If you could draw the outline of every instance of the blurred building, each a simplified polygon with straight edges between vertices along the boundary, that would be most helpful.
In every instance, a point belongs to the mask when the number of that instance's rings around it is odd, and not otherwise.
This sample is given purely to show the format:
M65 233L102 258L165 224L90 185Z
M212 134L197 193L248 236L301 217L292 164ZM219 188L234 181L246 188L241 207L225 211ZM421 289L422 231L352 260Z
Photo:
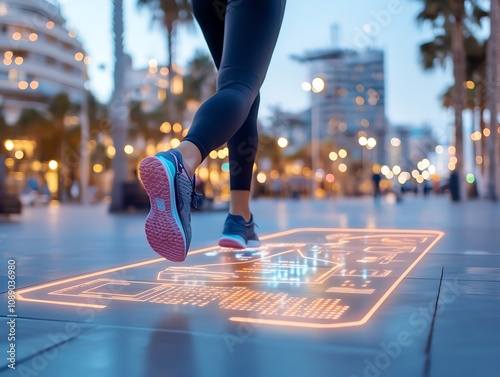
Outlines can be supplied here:
M7 123L12 124L16 122L22 110L27 108L45 111L51 98L60 93L67 93L73 103L81 103L86 95L85 84L88 78L86 66L90 60L84 51L81 43L76 37L76 32L66 28L65 21L56 2L45 0L0 0L0 107Z
M417 167L418 162L426 158L434 157L435 151L438 143L430 127L423 127L417 128L413 126L398 125L391 128L390 135L390 143L387 144L389 158L387 163L391 165L399 165L403 171L411 171Z
M312 107L318 107L319 135L320 139L331 139L339 146L346 149L350 152L353 159L361 159L363 154L362 149L358 143L359 135L375 138L378 146L369 155L370 160L383 164L386 158L384 145L387 129L387 122L385 112L385 93L384 52L376 49L358 50L343 49L336 47L313 51L309 51L295 59L308 65L311 79L319 77L325 81L325 88L321 93L312 93Z
M284 156L291 156L296 154L311 142L311 111L308 110L297 113L286 112L279 109L275 109L271 121L271 131L276 138L282 137L288 140L287 147L283 149Z

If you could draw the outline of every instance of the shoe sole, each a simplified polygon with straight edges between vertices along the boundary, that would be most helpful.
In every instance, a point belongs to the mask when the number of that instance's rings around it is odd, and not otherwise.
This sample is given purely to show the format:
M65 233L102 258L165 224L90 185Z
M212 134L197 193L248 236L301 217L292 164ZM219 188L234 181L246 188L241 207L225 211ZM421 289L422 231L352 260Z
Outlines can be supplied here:
M139 168L140 178L150 200L151 208L146 220L145 229L147 240L154 251L163 257L171 261L180 262L185 260L187 254L186 245L186 237L177 210L174 183L174 178L171 172L176 170L171 163L165 159L161 160L156 157L148 157L141 161Z
M245 242L243 238L238 236L234 236L224 235L219 239L218 244L220 247L238 249L244 249L250 247L257 247L261 246L261 242L259 241L251 240L247 242Z

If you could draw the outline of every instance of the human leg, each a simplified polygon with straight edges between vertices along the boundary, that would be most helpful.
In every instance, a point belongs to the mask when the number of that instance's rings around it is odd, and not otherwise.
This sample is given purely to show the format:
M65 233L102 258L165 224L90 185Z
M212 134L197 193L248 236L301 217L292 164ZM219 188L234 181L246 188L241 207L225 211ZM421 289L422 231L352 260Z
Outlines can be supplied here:
M202 161L210 151L217 148L229 140L240 128L247 118L257 96L266 74L278 35L282 20L285 0L229 0L225 16L224 44L217 85L217 92L204 103L197 112L185 140L197 145L201 154Z

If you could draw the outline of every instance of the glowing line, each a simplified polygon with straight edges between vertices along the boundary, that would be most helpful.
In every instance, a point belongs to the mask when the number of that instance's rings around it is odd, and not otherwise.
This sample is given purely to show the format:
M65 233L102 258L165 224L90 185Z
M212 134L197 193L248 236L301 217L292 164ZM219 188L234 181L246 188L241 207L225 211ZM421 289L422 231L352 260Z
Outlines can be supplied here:
M163 257L150 260L131 264L65 279L21 289L17 293L17 300L22 301L46 303L67 306L75 306L97 308L104 308L107 306L90 304L61 302L46 300L27 298L23 297L22 294L35 291L54 286L87 278L102 275L108 273L147 265L166 261ZM334 231L357 232L355 233L365 232L372 233L379 232L411 234L432 234L438 236L430 245L389 289L363 319L362 323L354 322L327 325L326 328L353 326L359 325L365 323L392 292L400 282L432 247L443 237L444 233L439 231L417 230L387 229L361 229L335 228ZM270 234L259 237L264 240L301 232L323 232L332 231L332 228L299 228ZM283 325L306 327L316 327L314 326L306 326L305 323L276 321ZM189 252L192 255L214 250L213 246ZM231 317L230 320L251 322L253 320L237 317ZM344 239L357 239L376 236L359 236L353 238L349 237ZM290 250L274 255L275 256L292 251ZM266 323L258 319L256 323ZM317 325L324 329L326 325ZM236 262L239 263L247 263L245 262Z
M357 326L365 324L396 288L406 276L414 267L440 239L444 236L444 232L437 232L433 232L438 236L420 255L382 296L379 300L360 321L348 322L332 324L321 324L306 322L287 321L277 320L256 319L239 317L230 317L229 320L237 322L243 322L259 324L268 324L282 326L313 328L335 328Z
M17 299L23 301L24 301L53 304L67 306L72 306L85 307L102 309L107 307L105 305L89 304L79 303L75 303L63 302L47 300L39 299L23 298L18 292L17 294Z

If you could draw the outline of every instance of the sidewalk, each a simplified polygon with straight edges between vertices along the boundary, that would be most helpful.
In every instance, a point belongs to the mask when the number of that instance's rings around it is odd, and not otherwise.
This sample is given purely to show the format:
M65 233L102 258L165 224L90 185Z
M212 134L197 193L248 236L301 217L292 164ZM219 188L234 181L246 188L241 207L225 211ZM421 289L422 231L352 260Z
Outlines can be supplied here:
M161 260L148 248L143 229L144 214L110 215L104 205L85 208L74 206L26 208L22 216L9 221L0 220L0 243L3 334L7 334L7 267L9 259L16 259L16 287L23 297L16 301L16 370L9 369L7 358L0 363L1 375L24 376L252 376L495 376L500 372L498 318L500 307L500 205L478 200L454 205L445 198L415 198L408 196L403 203L375 205L370 198L322 201L262 199L253 203L253 212L261 235L301 228L329 228L328 232L291 233L264 240L264 248L243 253L223 252L214 247L226 216L224 212L193 213L192 253L182 265ZM0 348L7 355L11 344L2 334ZM124 269L115 267L134 264Z

